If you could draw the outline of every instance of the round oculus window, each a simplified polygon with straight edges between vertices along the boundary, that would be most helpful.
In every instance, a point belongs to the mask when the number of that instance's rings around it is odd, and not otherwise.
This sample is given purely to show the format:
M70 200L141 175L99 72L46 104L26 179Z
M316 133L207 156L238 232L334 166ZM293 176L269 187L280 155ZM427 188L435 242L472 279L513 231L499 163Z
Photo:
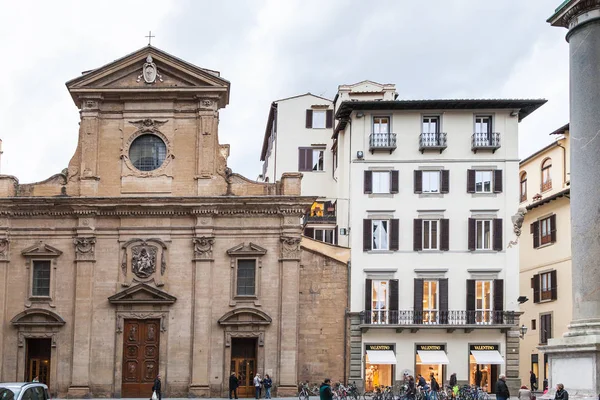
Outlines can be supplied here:
M140 171L152 171L157 169L162 165L165 160L167 152L167 147L163 140L158 136L151 134L143 134L133 141L129 149L129 158L132 164Z

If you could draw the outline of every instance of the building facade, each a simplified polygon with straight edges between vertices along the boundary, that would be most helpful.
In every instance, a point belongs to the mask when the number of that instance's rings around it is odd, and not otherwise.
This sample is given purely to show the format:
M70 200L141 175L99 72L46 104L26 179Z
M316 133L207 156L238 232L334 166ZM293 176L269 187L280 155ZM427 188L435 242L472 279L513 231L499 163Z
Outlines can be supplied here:
M347 261L334 251L334 256L323 255L313 246L301 244L301 218L315 199L301 195L301 174L292 172L271 183L257 183L232 172L227 166L229 146L218 143L219 110L228 104L230 84L217 72L192 65L150 45L66 83L81 116L77 149L67 169L43 182L21 185L14 176L0 175L0 353L0 381L24 381L37 376L49 385L52 396L150 397L153 379L160 373L163 379L163 395L170 397L221 396L227 392L229 375L233 372L241 379L240 396L253 395L252 378L256 372L271 375L278 394L295 394L299 378L316 380L325 375L344 377L344 364L301 356L328 349L340 359L345 352L344 324L330 325L331 320L343 320L347 302ZM329 334L317 343L309 339L322 329ZM322 316L305 324L313 310Z
M520 373L523 384L530 386L530 371L534 372L538 380L538 389L542 390L549 377L548 356L537 348L541 345L547 345L549 339L560 337L565 333L572 318L571 239L570 190L570 160L568 156L570 150L569 129L568 123L551 134L557 136L555 142L533 154L520 162L519 187L521 206L527 209L524 219L523 233L520 239L520 294L529 298L521 307L522 314L521 321L528 329L521 344Z
M459 382L477 384L492 393L498 374L506 373L513 390L519 385L518 247L511 219L518 211L518 192L514 185L518 179L518 123L546 101L542 100L398 100L395 85L366 81L351 85L341 85L334 101L335 121L332 130L332 160L339 244L351 248L350 347L350 381L355 381L369 391L378 385L392 385L406 374L421 374L428 379L432 374L440 382L448 380L451 373L456 372Z

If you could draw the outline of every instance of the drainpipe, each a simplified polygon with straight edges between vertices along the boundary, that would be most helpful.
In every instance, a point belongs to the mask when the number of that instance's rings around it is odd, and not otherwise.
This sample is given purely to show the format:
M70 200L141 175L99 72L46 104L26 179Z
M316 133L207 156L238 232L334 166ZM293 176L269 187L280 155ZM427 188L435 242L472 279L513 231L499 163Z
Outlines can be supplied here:
M350 303L351 285L350 286L351 279L351 261L347 261L347 304L345 309L344 322L344 335L343 368L343 381L346 385L348 378L347 373L347 369L348 345L349 347L348 338L348 320L350 316L350 312L349 307Z

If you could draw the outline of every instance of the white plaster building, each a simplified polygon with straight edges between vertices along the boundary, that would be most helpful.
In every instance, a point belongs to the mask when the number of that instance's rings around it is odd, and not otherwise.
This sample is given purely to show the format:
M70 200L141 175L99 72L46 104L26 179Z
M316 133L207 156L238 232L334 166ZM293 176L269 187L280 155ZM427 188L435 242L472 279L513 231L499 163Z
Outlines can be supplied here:
M546 100L398 100L395 85L365 81L352 85L341 85L334 101L335 119L331 147L335 194L325 193L336 202L339 245L351 247L350 322L350 380L371 388L377 385L391 385L402 378L404 373L421 374L427 378L433 373L438 382L446 382L455 371L460 382L478 383L492 392L499 373L506 373L513 390L519 385L519 323L518 319L519 275L519 255L511 220L519 207L518 178L518 122L543 104ZM304 178L302 189L311 192L310 181Z

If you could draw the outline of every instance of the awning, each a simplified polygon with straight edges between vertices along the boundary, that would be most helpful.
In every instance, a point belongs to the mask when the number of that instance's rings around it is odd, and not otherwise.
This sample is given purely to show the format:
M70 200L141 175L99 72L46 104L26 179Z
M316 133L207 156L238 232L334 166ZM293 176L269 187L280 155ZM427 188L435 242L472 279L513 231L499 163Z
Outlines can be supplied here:
M397 364L396 357L394 351L390 350L376 351L371 351L367 350L368 363L373 364L393 364L393 365Z
M422 364L428 364L426 365L435 364L442 364L446 365L450 363L445 351L440 350L430 351L425 351L419 350L417 352L420 358Z
M474 357L477 363L482 365L489 364L497 365L498 364L505 364L504 360L501 354L497 350L487 351L474 351L474 350L470 352Z

